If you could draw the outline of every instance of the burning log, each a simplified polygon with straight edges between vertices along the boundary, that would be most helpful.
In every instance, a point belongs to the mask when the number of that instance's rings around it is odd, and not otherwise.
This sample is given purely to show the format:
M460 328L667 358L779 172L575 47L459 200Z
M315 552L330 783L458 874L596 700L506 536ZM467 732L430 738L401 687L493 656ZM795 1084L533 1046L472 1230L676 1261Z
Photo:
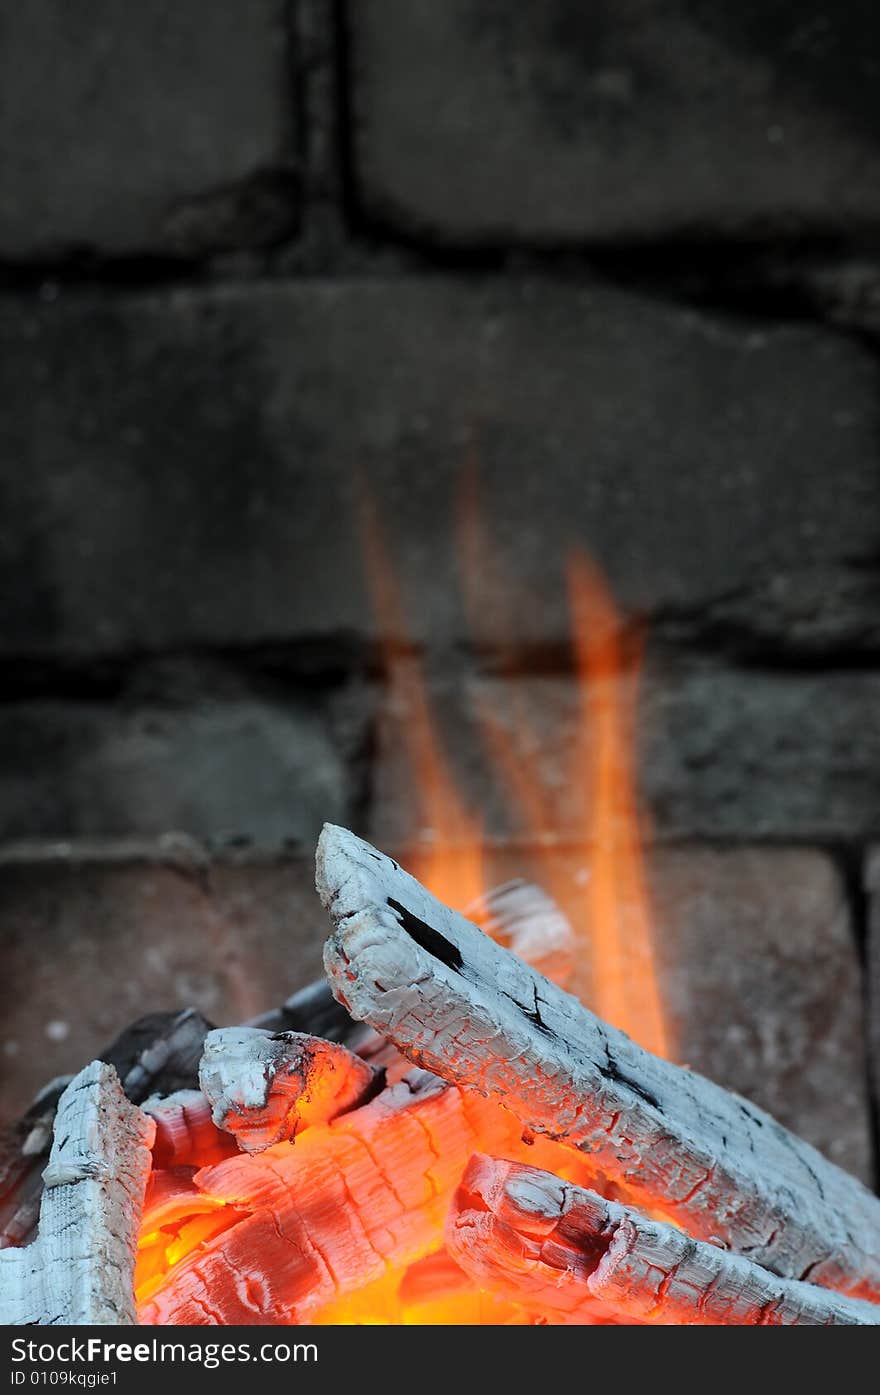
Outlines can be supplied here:
M150 1013L129 1025L98 1057L115 1068L128 1099L139 1105L151 1092L164 1096L197 1083L198 1063L210 1023L192 1008L179 1012ZM27 1244L35 1234L43 1189L42 1174L49 1151L58 1100L72 1077L66 1076L48 1084L3 1141L0 1151L0 1249Z
M442 905L393 861L347 831L327 825L318 847L317 887L335 927L325 949L325 967L334 992L352 1014L392 1040L411 1060L460 1086L500 1100L529 1128L584 1151L630 1198L673 1219L699 1240L718 1240L781 1277L803 1279L859 1297L880 1297L880 1200L755 1106L692 1072L651 1055L490 940L462 916Z
M570 923L556 903L545 890L522 879L514 879L490 890L467 908L467 915L498 943L509 949L554 982L563 985L570 979L575 963L575 937ZM343 1005L336 1000L326 979L322 978L291 995L282 1005L251 1020L247 1025L276 1033L288 1031L306 1033L359 1050L368 1030L353 1020Z
M330 1305L423 1257L438 1246L449 1204L469 1157L480 1148L512 1156L535 1155L538 1163L587 1181L591 1172L579 1154L539 1140L531 1147L521 1140L521 1127L510 1113L495 1104L457 1090L425 1072L412 1071L407 1078L386 1089L366 1105L329 1123L304 1129L294 1146L284 1143L258 1155L240 1154L195 1174L195 1195L186 1194L190 1183L172 1179L156 1185L155 1206L147 1205L143 1227L158 1245L157 1231L169 1226L163 1242L171 1261L163 1275L160 1266L139 1295L142 1323L309 1323ZM186 1247L179 1244L180 1224L199 1211L224 1209L223 1229Z
M290 1031L272 1035L258 1028L223 1028L208 1033L199 1070L201 1089L211 1106L214 1125L234 1136L241 1150L256 1154L284 1140L292 1140L302 1128L330 1120L361 1105L383 1088L384 1074L342 1046L310 1035Z
M451 1254L465 1272L495 1294L566 1323L614 1322L668 1325L880 1325L880 1307L831 1292L810 1283L780 1279L744 1257L689 1237L679 1230L529 1166L477 1156L469 1163L447 1222L447 1241Z
M123 1324L135 1321L133 1277L139 1222L151 1162L150 1151L155 1126L124 1095L114 1068L96 1060L71 1081L59 1100L49 1164L43 1173L44 1187L37 1237L28 1247L0 1252L0 1322L11 1324Z
M210 1104L202 1093L196 1090L183 1090L164 1097L153 1097L143 1103L142 1109L156 1124L156 1135L152 1150L154 1169L178 1169L184 1167L202 1167L234 1154L236 1147L233 1138L214 1125Z

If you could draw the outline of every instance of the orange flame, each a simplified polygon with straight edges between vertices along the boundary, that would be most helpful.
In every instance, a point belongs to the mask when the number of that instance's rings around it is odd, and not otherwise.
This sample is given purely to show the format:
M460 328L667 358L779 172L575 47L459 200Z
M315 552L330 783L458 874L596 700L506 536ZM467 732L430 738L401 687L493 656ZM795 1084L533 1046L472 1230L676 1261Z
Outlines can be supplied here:
M462 800L445 760L429 701L424 673L407 645L408 626L403 605L372 500L364 493L361 502L361 519L367 574L380 627L384 665L388 678L388 702L397 717L416 796L418 812L418 845L412 870L436 897L454 906L463 906L478 898L485 889L483 823L478 814L470 811Z
M583 863L576 888L549 856L539 862L539 879L571 917L589 968L588 1006L657 1055L672 1055L671 1032L663 1011L643 848L645 825L635 789L636 717L642 645L624 643L624 629L610 592L597 568L584 555L573 551L568 563L568 601L578 694L576 728L564 777L574 798L573 834ZM537 745L517 683L512 683L506 722L488 702L478 702L477 716L490 757L514 802L528 843L552 847L560 834L551 796L527 756ZM458 515L459 550L472 625L481 626L481 593L487 588L492 596L495 631L484 639L500 647L508 668L517 667L512 618L512 589L504 584L482 519L473 452L462 473Z
M588 792L581 842L591 858L586 890L594 1011L658 1055L670 1055L670 1037L661 1002L635 780L637 667L624 661L619 625L610 595L598 571L582 557L574 557L569 568L569 592L579 684L579 718L572 775L580 790Z

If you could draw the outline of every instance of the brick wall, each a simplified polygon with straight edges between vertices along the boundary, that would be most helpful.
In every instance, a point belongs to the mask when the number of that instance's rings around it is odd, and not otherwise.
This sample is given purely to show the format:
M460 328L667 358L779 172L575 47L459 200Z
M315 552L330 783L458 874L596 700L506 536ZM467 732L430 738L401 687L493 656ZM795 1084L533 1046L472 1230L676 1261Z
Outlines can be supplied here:
M1 1112L17 1108L34 1085L95 1049L138 1009L193 1001L219 1020L263 1005L317 969L321 924L309 891L309 851L324 817L403 850L424 833L388 673L390 653L420 656L459 786L485 816L505 873L518 829L474 727L478 708L528 713L528 758L539 772L563 843L577 827L566 763L577 712L563 569L575 545L600 564L626 617L650 635L638 725L640 784L655 836L651 867L664 943L664 986L689 1061L760 1099L863 1176L871 1171L869 979L880 808L880 276L880 26L867 2L664 0L518 5L512 0L184 0L146 0L123 19L118 5L0 0L0 919L4 959ZM375 612L363 550L363 493L373 501L405 602L401 618ZM475 462L490 548L465 576L456 519L462 479Z

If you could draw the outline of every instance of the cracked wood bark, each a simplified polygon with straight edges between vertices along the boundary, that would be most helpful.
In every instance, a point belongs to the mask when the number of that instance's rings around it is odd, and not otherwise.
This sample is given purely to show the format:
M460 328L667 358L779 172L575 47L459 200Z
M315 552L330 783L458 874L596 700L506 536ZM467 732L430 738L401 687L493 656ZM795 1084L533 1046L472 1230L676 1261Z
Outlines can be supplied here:
M126 1099L114 1068L98 1060L85 1068L65 1089L59 1101L49 1162L44 1172L44 1187L37 1237L30 1246L0 1252L0 1322L11 1324L126 1324L135 1321L133 1274L141 1209L151 1163L152 1122Z
M591 1174L586 1160L574 1151L538 1140L532 1148L522 1141L522 1127L510 1113L476 1095L469 1096L425 1072L415 1071L358 1110L302 1132L295 1145L283 1143L259 1155L241 1154L195 1174L196 1198L173 1176L154 1175L155 1208L148 1203L143 1223L153 1245L163 1244L174 1265L164 1273L162 1256L153 1254L151 1276L139 1292L140 1320L145 1323L211 1323L308 1322L340 1299L431 1252L440 1242L448 1205L470 1155L485 1148L511 1157L536 1156L536 1162L586 1182ZM190 1253L179 1239L198 1212L224 1207L225 1229L202 1240ZM198 1224L215 1225L211 1217Z
M335 927L325 949L325 968L334 991L351 1013L394 1042L410 1059L452 1082L500 1100L530 1128L584 1150L631 1200L662 1212L700 1240L717 1239L783 1277L801 1278L857 1296L880 1298L880 1200L757 1107L692 1072L651 1055L497 945L464 918L440 903L393 861L347 831L328 824L320 837L316 885Z
M880 1325L880 1308L810 1284L778 1277L745 1258L693 1239L676 1228L566 1182L540 1169L477 1155L468 1165L447 1220L446 1237L451 1255L465 1271L495 1294L564 1323L612 1322L666 1325Z
M289 1032L271 1034L260 1029L240 1027L213 1030L207 1036L199 1069L200 1088L211 1106L214 1125L234 1136L241 1150L255 1154L284 1140L293 1140L302 1128L330 1120L361 1105L383 1088L384 1074L342 1046L308 1034Z

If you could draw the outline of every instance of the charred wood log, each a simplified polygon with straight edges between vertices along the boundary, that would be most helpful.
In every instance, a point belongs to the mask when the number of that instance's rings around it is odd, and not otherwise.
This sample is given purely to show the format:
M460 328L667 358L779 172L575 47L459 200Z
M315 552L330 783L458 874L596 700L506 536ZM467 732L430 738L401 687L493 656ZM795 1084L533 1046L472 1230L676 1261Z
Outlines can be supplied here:
M326 980L322 978L291 995L283 1004L253 1019L246 1025L273 1033L289 1031L310 1033L332 1042L350 1046L353 1041L366 1034L363 1025L354 1021L344 1007L335 1000Z
M326 825L317 850L317 888L335 926L325 950L325 967L334 992L355 1018L366 1021L414 1061L451 1082L502 1101L529 1128L582 1150L637 1203L670 1217L697 1239L716 1239L782 1277L801 1278L860 1297L880 1297L880 1200L757 1107L694 1073L651 1055L496 944L460 915L441 904L393 861L345 830Z
M96 1060L71 1081L59 1099L49 1163L43 1174L44 1187L37 1237L30 1246L0 1252L0 1322L19 1325L132 1323L135 1319L133 1276L141 1209L151 1163L152 1122L125 1098L114 1068Z
M39 1093L24 1115L8 1130L0 1143L0 1249L27 1244L34 1236L39 1215L40 1198L43 1190L42 1173L51 1147L53 1126L59 1099L72 1077L64 1076L46 1085Z
M575 958L575 938L571 925L557 904L544 889L520 879L514 879L492 889L467 908L467 915L498 943L509 949L554 982L564 985L572 975ZM323 978L294 993L280 1006L252 1019L247 1025L276 1033L288 1031L306 1033L359 1050L365 1030L334 997L329 983Z
M140 1019L122 1033L100 1057L116 1068L125 1093L132 1102L138 1104L151 1095L167 1095L180 1090L192 1088L197 1084L199 1063L207 1034L213 1025L195 1009L188 1008L176 1013L155 1013Z
M271 1034L257 1028L221 1028L208 1034L199 1070L200 1088L211 1106L214 1125L234 1136L241 1150L255 1154L284 1140L292 1140L304 1127L326 1122L367 1102L384 1085L384 1074L342 1046L312 1035L290 1032Z
M233 1137L217 1128L213 1121L211 1107L204 1095L199 1090L182 1090L165 1097L154 1097L144 1102L141 1108L156 1124L156 1135L152 1150L154 1169L196 1168L220 1161L236 1152L236 1145Z
M580 1154L539 1140L529 1147L515 1118L498 1105L450 1087L426 1072L412 1071L409 1076L353 1112L303 1131L294 1145L283 1143L259 1155L242 1154L197 1172L194 1181L155 1173L143 1224L153 1246L164 1246L164 1258L156 1251L145 1287L138 1291L142 1323L213 1323L308 1322L340 1299L423 1257L437 1246L450 1201L469 1157L482 1147L512 1157L533 1156L538 1163L586 1182L591 1173ZM198 1242L189 1253L179 1237L195 1218ZM223 1227L204 1239L198 1226ZM222 1207L223 1215L201 1219L200 1214Z
M149 1094L164 1095L197 1085L199 1061L210 1023L193 1008L182 1011L149 1014L133 1022L97 1058L115 1068L127 1097L134 1103L141 1103ZM57 1104L71 1077L67 1076L46 1085L20 1120L10 1129L0 1145L0 1248L27 1244L35 1234L43 1189L42 1174L49 1153Z
M676 1228L596 1195L533 1167L478 1156L470 1161L447 1222L447 1243L453 1257L466 1272L492 1292L565 1323L613 1322L667 1325L880 1325L880 1307L837 1294L809 1283L778 1278L744 1257L693 1239Z

